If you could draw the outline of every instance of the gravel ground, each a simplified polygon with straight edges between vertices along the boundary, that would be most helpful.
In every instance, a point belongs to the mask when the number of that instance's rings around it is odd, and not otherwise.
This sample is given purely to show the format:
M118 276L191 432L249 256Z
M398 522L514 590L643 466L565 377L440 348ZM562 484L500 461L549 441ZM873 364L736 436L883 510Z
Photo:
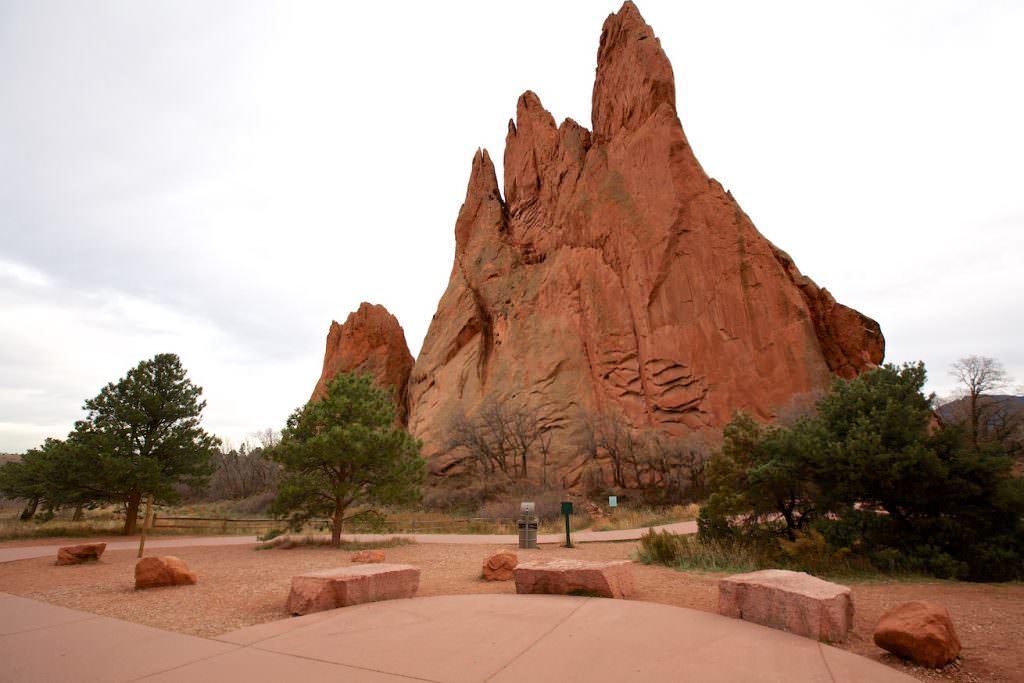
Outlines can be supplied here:
M0 564L0 591L193 635L211 636L258 623L287 618L284 606L292 575L347 564L351 553L324 548L255 551L247 546L176 548L166 551L183 559L200 577L196 586L133 591L134 551L107 551L99 564L57 567L49 557ZM1024 681L1024 584L983 585L942 582L880 582L851 582L855 606L855 629L844 648L894 666L924 681L989 682ZM910 599L931 599L945 604L952 613L964 648L961 660L938 672L908 666L874 646L870 634L884 609ZM482 559L502 546L430 545L423 544L384 549L389 562L414 564L423 570L418 596L471 593L514 593L513 582L486 582L479 579ZM635 565L636 599L716 612L718 575L677 572L665 567ZM549 546L530 551L517 551L520 559L566 557L586 559L628 559L636 544L630 543L588 543L571 550Z

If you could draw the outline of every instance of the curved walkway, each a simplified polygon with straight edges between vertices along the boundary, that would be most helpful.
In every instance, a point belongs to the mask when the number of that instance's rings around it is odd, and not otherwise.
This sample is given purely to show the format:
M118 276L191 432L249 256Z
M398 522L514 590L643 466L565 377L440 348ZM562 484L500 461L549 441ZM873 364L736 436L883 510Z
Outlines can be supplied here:
M207 640L0 594L0 681L243 681L253 683L287 680L397 683L401 681L687 681L741 683L747 681L847 683L913 683L915 679L873 661L811 640L746 622L697 611L652 603L567 596L463 595L395 600L361 605L258 625Z
M375 542L397 537L412 539L418 543L499 545L518 543L518 536L514 534L499 535L449 534L356 534L342 536L343 540L359 542ZM157 537L147 538L145 547L149 549L183 547L255 544L259 540L254 536L204 536L200 537L163 538ZM572 532L573 543L596 542L612 542L638 540L647 528L611 531L584 531ZM66 542L61 544L32 546L0 547L0 563L39 557L56 556L59 547L70 544ZM691 521L658 526L653 528L680 534L691 534L697 531L696 522ZM135 550L140 542L136 538L132 540L107 542L107 550ZM557 544L564 542L564 534L543 534L538 536L538 544Z

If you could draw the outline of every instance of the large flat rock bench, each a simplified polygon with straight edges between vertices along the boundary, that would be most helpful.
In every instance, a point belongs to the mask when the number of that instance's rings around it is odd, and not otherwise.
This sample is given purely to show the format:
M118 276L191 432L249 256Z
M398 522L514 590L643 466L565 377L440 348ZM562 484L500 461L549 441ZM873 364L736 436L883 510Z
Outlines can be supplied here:
M530 561L518 564L514 570L516 592L520 594L561 594L590 595L609 598L628 598L634 594L632 564L629 560L613 561L591 561L568 559Z
M835 642L843 641L852 627L854 608L849 588L819 579L806 573L773 569L732 576L719 580L718 610L720 614L749 621L822 641Z
M71 546L59 547L56 564L63 565L81 564L87 562L99 560L106 548L106 543L89 543Z
M309 573L293 577L287 607L289 614L300 615L369 602L413 597L419 588L420 568L408 565L379 563L355 565Z

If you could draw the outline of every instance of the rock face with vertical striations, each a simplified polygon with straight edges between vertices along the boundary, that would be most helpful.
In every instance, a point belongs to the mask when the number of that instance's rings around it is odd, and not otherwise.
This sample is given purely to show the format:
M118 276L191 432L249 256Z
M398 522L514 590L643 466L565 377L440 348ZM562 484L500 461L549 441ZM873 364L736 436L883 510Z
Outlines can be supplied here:
M409 376L414 362L407 345L403 330L398 321L385 307L363 302L357 311L350 314L343 325L332 322L327 339L322 373L310 400L321 398L326 394L326 384L340 372L369 372L380 387L393 391L399 420L404 423L406 418L406 390Z
M677 118L673 71L658 39L629 1L602 28L592 105L593 131L568 118L559 125L533 92L523 93L507 130L502 194L491 158L485 150L474 155L468 188L456 225L456 255L449 283L438 307L409 381L409 429L422 440L435 474L458 470L460 453L446 451L444 432L452 414L472 415L488 399L534 412L554 431L553 463L567 486L576 484L585 458L577 447L579 415L616 413L636 428L650 428L676 435L722 427L736 408L768 420L796 396L824 389L834 376L851 377L882 362L885 344L878 323L841 304L797 269L791 258L760 234L729 192L702 170Z

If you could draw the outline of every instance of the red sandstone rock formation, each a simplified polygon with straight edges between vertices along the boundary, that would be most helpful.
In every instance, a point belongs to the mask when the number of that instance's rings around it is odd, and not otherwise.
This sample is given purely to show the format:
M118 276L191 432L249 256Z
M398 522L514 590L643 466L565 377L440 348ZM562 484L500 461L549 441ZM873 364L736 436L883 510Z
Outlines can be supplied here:
M518 557L513 551L506 549L501 549L486 557L482 565L482 579L489 581L508 581L514 579L514 571L518 563Z
M422 440L434 473L458 470L459 452L446 450L446 428L453 414L471 415L487 400L534 412L554 434L553 466L565 485L577 484L586 459L579 446L579 415L618 413L636 428L651 428L678 435L723 426L737 408L767 420L796 396L824 389L834 376L850 377L883 361L884 342L878 323L841 304L798 270L792 260L760 234L729 192L702 170L677 119L673 72L659 40L630 1L603 26L592 105L593 132L568 118L559 125L532 91L521 95L506 140L503 195L487 151L474 155L467 193L456 223L456 254L451 276L410 377L407 394L409 431ZM361 363L362 351L344 353L348 366Z
M104 552L106 547L106 543L89 543L73 546L59 547L56 565L66 565L81 564L92 561L98 561Z
M383 563L385 562L385 553L381 550L365 550L354 553L350 558L350 562L355 563L364 563L368 564Z
M897 655L922 665L935 668L942 667L956 659L962 648L948 610L941 604L924 601L911 601L892 608L882 615L874 631L873 638L876 645Z
M404 423L406 416L406 387L414 361L409 351L402 328L397 320L385 307L363 302L357 311L350 314L343 325L332 322L327 338L322 374L310 399L315 400L325 395L327 382L339 373L355 371L371 373L379 386L391 389L394 393L400 421Z
M136 563L135 570L135 590L166 586L183 585L194 585L198 581L196 576L181 559L173 556L153 556L143 558Z

